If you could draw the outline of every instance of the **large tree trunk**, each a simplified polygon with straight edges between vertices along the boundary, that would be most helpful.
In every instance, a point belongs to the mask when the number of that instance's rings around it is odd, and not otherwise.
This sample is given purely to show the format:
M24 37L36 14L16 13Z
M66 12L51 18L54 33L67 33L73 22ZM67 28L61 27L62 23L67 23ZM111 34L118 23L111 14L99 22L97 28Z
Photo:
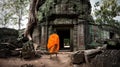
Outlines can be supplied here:
M30 9L29 17L27 27L25 31L25 34L24 34L27 38L28 36L32 37L32 33L34 28L37 24L36 12L36 8L35 8L37 0L31 0Z
M32 40L35 51L36 51L37 47L40 46L40 40L39 39L40 35L39 37L40 33L39 26L37 25L38 23L37 13L39 9L39 7L46 1L44 0L31 0L30 8L29 11L30 9L29 16L27 27L25 30L24 35L26 37L30 40Z
M37 25L38 20L37 19L37 13L39 9L39 7L47 0L31 0L30 8L29 11L30 9L29 16L27 27L24 33L24 35L30 39L31 38L32 40L32 34L34 29Z

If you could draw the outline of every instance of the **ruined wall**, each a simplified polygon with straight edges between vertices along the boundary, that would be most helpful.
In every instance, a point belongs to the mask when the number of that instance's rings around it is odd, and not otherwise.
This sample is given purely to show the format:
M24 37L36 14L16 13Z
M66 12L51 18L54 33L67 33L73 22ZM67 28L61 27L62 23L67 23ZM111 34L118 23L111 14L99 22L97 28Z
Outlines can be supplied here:
M70 28L72 31L71 36L70 34L72 41L72 45L73 43L74 50L85 49L85 44L89 44L85 42L88 42L89 38L89 28L88 24L85 23L88 23L91 19L92 21L91 17L90 12L91 14L91 5L89 0L46 0L39 8L38 15L37 17L39 21L38 23L40 27L39 27L41 30L40 35L41 33L39 41L40 40L41 41L40 44L45 48L46 48L47 42L48 37L52 29L52 26L58 25L57 26L61 25L66 26L72 25L72 27Z
M19 35L17 30L8 28L0 28L0 44L2 41L2 43L10 41L13 41L17 39L18 35Z

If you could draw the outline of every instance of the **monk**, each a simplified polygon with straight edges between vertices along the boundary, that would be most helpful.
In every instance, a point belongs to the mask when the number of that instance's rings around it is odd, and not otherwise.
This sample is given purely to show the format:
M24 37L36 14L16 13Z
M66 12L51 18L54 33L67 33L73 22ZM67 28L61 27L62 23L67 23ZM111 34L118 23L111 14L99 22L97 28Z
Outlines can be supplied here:
M56 54L56 58L57 56L57 54L59 50L59 36L55 33L54 33L50 35L48 41L47 47L50 54L50 59L51 57L52 59L51 54Z

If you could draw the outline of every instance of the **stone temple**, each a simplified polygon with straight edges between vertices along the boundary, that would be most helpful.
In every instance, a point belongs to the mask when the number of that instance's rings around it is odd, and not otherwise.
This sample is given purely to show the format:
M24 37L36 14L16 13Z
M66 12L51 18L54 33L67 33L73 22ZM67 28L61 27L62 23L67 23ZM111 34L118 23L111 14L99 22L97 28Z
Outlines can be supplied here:
M86 49L86 44L87 46L90 42L90 36L89 27L91 27L87 24L90 22L91 22L92 18L90 14L91 12L91 5L89 0L46 0L39 8L38 16L39 22L38 29L34 30L33 35L35 37L33 37L36 41L36 43L40 45L41 49L46 49L47 43L48 38L51 32L54 30L56 31L60 38L60 50L73 51L79 50ZM39 31L39 33L35 33L38 31Z

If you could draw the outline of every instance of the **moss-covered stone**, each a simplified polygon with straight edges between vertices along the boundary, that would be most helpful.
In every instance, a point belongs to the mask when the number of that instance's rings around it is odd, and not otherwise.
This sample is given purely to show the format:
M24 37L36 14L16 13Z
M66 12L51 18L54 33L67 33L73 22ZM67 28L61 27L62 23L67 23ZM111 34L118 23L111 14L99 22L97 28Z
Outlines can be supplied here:
M48 17L52 15L53 14L71 14L69 15L74 14L80 15L78 16L83 19L88 19L88 20L92 18L86 18L86 16L89 17L91 16L89 16L91 12L91 6L89 0L46 0L46 2L41 6L40 7L38 13L38 17L39 21L42 21L43 19Z
M18 35L19 35L17 30L9 28L0 28L0 43L3 42L1 43L13 41L17 39Z
M22 48L21 54L22 56L22 58L27 59L34 57L35 57L35 53L33 45L33 42L31 41L27 41Z

